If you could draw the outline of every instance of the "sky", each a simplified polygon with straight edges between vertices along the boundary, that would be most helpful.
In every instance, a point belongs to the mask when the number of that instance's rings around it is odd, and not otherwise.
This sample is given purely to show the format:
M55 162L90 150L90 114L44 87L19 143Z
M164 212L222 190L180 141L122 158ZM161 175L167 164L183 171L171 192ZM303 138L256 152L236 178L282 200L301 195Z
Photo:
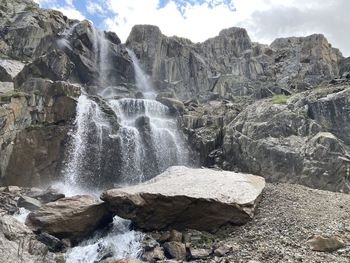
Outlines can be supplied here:
M217 35L222 29L236 26L246 28L252 40L261 43L269 44L278 37L299 36L304 36L316 33L321 33L325 35L333 47L339 48L345 57L350 56L350 16L348 12L350 8L350 0L35 0L41 7L55 9L60 11L70 18L82 20L86 19L90 20L99 28L104 30L113 31L125 42L134 24L148 24L157 25L166 36L176 36L188 38L194 42L200 42Z

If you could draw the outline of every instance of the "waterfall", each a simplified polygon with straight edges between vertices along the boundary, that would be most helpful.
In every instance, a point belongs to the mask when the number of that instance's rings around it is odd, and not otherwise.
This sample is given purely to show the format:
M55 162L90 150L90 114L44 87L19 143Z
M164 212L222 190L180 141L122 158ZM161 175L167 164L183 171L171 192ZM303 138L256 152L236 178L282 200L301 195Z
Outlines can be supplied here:
M110 104L120 119L121 126L118 134L121 144L122 173L124 178L124 183L133 183L140 182L149 179L163 171L171 165L186 164L187 155L184 143L177 129L177 124L175 119L169 116L169 109L158 101L146 99L141 99L125 98L117 100L110 100Z
M57 44L59 48L63 49L66 48L70 50L72 50L72 48L69 39L71 36L74 30L79 23L78 21L71 26L70 27L65 29L61 34L61 38L57 40Z
M109 56L108 58L109 43L106 38L105 35L104 31L101 31L92 26L93 48L93 49L95 56L94 60L99 70L99 76L98 85L101 87L108 85L108 76L107 72L110 65Z
M149 77L145 74L134 53L128 50L134 66L136 87L143 95L143 99L131 98L116 99L112 96L107 97L91 96L83 92L78 100L76 117L71 135L71 142L67 162L63 171L64 175L64 188L67 195L87 192L92 193L117 184L127 185L136 184L149 179L164 171L168 167L174 165L187 164L188 152L177 126L176 118L170 114L168 107L155 100L156 94ZM125 257L137 257L140 251L142 237L140 233L130 230L128 221L115 217L112 229L108 232L99 232L93 237L81 243L67 252L66 262L70 263L89 262L97 262L107 255L117 259ZM108 44L103 33L94 29L92 34L94 38L95 60L99 67L99 82L101 87L107 88L108 80L106 73L109 67L108 54Z
M78 98L76 118L74 124L76 128L72 134L72 141L67 164L64 172L66 185L69 187L78 189L83 186L90 185L97 187L101 185L101 163L103 150L104 146L105 136L111 133L112 128L105 115L101 110L99 105L84 94L83 94Z
M139 91L141 91L144 97L148 99L155 99L156 95L156 94L155 90L154 90L148 75L146 75L142 69L140 64L134 52L128 48L126 49L129 55L132 60L135 73L135 77L136 85Z
M109 98L94 100L84 93L78 100L75 127L72 138L68 161L64 171L66 183L70 186L90 188L104 187L113 184L135 184L149 179L162 172L171 165L187 165L188 152L181 134L178 130L176 118L170 115L168 107L155 100L156 93L152 86L148 76L144 73L134 53L128 50L131 55L135 69L135 77L137 89L149 98L144 99L128 98L117 99ZM109 57L100 49L107 45L102 44L105 40L95 40L96 46L100 51L96 51L99 57ZM96 39L100 38L100 32L95 30ZM117 128L113 128L112 121L119 123ZM100 62L105 61L100 58ZM101 65L101 69L106 67Z

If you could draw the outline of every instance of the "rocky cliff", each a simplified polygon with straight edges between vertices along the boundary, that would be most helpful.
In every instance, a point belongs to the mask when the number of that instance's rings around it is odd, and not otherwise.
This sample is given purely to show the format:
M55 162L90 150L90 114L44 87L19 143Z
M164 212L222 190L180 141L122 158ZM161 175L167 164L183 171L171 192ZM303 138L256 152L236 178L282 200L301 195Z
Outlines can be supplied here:
M132 30L126 44L133 49L143 62L145 69L152 77L159 90L165 90L174 91L182 99L207 96L213 93L223 98L229 99L235 96L252 96L258 99L281 93L288 94L309 89L326 80L330 80L339 75L339 65L343 58L339 50L332 48L325 37L317 34L306 37L277 39L269 46L252 42L244 28L230 28L221 31L218 36L201 43L193 43L189 40L176 37L165 37L156 26L135 26Z
M241 28L231 28L222 30L219 35L202 43L193 43L189 40L177 37L166 37L156 26L140 25L133 28L124 45L115 33L97 30L87 21L70 20L58 11L41 9L29 0L1 0L0 7L0 180L2 184L13 184L29 186L45 184L60 177L66 157L76 111L77 98L83 93L94 98L109 113L108 106L99 95L103 88L110 87L112 97L139 97L135 87L134 68L126 47L134 51L145 71L151 76L150 80L159 94L158 101L168 106L186 135L188 142L198 154L201 165L260 174L270 181L301 183L312 187L337 191L350 192L349 164L349 122L350 62L339 51L331 46L323 35L316 34L305 37L295 37L276 39L270 46L252 42L246 30Z

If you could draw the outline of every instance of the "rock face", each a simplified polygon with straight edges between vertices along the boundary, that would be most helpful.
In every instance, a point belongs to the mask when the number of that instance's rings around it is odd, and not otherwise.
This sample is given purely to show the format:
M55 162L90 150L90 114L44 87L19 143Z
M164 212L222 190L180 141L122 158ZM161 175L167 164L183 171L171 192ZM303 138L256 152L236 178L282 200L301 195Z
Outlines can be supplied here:
M126 44L133 49L140 59L147 72L153 77L153 81L160 90L174 91L182 99L202 96L214 92L225 98L232 98L232 96L245 96L250 95L257 98L270 96L275 93L301 91L319 84L323 80L329 80L339 75L339 64L342 60L342 54L336 49L332 48L325 37L317 34L306 37L277 39L269 46L252 43L245 29L239 28L230 28L221 31L218 36L201 43L195 44L188 40L176 37L165 37L157 27L144 25L134 26L131 32Z
M60 238L69 238L73 240L78 240L89 235L97 228L105 225L112 221L112 216L107 210L106 206L91 196L85 195L78 196L63 198L57 201L46 204L39 209L29 214L27 219L26 224L36 231L43 231Z
M199 165L247 172L261 175L272 181L292 182L329 190L349 192L349 124L348 94L350 73L349 58L344 58L339 51L331 46L323 35L316 34L305 37L293 37L276 39L270 46L252 42L246 30L234 27L222 30L219 35L198 44L184 38L164 36L156 26L140 25L133 27L125 46L115 33L99 31L88 21L70 20L58 11L42 9L35 3L29 0L1 1L0 24L0 184L33 185L46 184L61 177L69 149L69 131L73 129L77 100L82 90L110 116L110 110L102 97L119 98L142 98L135 87L134 67L125 47L133 49L140 62L141 67L149 74L158 94L157 100L166 105L176 117L194 151L193 156L199 155ZM114 138L106 136L101 149L97 142L92 144L91 156L86 157L91 165L84 172L87 179L99 168L94 161L96 152L109 151L114 157L119 149ZM107 164L101 180L105 186L116 170ZM283 103L274 101L276 95L288 96ZM139 118L139 124L146 126L147 118ZM118 131L119 123L113 121L113 132ZM97 132L91 128L89 135Z
M259 201L259 197L265 185L264 179L257 176L205 169L193 169L180 166L169 168L162 174L145 183L135 186L118 189L108 190L102 194L101 199L105 201L110 209L119 216L132 220L137 227L144 229L164 229L169 228L182 229L189 228L202 230L213 231L225 224L243 224L250 220L253 216L255 207Z
M22 86L22 91L1 95L0 97L8 100L0 109L0 119L2 124L0 129L1 137L0 143L2 146L1 152L2 158L0 162L1 174L0 179L3 183L8 184L31 186L38 185L46 183L59 176L60 164L64 156L62 152L67 138L67 133L70 128L69 125L75 116L76 97L80 95L80 87L75 85L63 82L53 82L48 80L38 79L29 79Z
M348 178L349 156L349 147L347 141L348 134L342 133L348 129L346 119L349 114L343 111L349 110L344 106L348 98L348 86L332 87L293 97L284 104L275 104L270 101L259 101L248 107L241 113L225 129L225 135L223 143L224 154L227 166L238 167L244 171L256 174L264 174L264 177L271 181L278 181L304 184L311 187L335 191L350 192L350 182ZM343 127L338 128L342 119Z

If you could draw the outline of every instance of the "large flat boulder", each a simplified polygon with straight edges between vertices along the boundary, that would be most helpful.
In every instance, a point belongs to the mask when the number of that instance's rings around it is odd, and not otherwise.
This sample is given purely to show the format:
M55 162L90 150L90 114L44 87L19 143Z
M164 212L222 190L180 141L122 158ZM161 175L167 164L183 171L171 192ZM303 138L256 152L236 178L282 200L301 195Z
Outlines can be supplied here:
M79 195L77 196L69 197L60 199L57 201L46 204L37 210L29 214L27 219L26 224L36 231L46 232L60 238L69 238L73 240L78 240L87 236L99 227L104 225L112 221L111 213L107 210L106 205L95 198L95 197L87 195Z
M179 166L175 166L167 169L165 172L151 180L139 185L116 189L107 190L102 194L101 199L105 201L111 211L121 217L129 219L139 228L147 230L160 230L169 228L176 229L186 229L186 228L209 231L214 231L224 224L235 224L240 225L245 223L253 217L254 211L265 184L265 180L261 177L248 174L243 174L225 171L219 171L208 169L196 169Z

